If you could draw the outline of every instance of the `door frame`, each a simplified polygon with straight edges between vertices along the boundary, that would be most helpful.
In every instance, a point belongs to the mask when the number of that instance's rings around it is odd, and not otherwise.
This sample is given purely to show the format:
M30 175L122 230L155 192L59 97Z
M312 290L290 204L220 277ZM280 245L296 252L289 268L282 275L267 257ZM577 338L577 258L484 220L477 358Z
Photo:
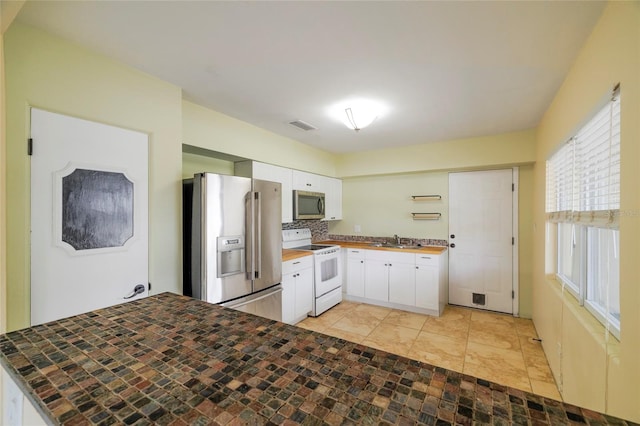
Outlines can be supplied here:
M519 212L518 204L519 200L519 167L515 166L510 168L512 170L512 182L513 186L512 197L512 235L513 237L512 252L512 316L519 317L519 231L519 220L518 216ZM509 168L492 168L490 169L481 169L452 171L448 174L460 172L476 172L492 170L508 170ZM447 236L451 234L449 228Z

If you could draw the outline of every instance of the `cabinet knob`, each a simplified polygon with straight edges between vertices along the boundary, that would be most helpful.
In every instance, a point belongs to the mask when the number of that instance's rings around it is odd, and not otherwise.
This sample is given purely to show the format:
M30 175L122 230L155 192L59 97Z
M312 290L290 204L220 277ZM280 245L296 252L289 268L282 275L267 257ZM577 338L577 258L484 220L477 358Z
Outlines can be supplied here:
M455 248L455 243L451 243L450 246L451 248Z
M361 260L360 262L363 263L365 262Z
M451 234L450 237L450 238L454 239L455 238L455 234Z

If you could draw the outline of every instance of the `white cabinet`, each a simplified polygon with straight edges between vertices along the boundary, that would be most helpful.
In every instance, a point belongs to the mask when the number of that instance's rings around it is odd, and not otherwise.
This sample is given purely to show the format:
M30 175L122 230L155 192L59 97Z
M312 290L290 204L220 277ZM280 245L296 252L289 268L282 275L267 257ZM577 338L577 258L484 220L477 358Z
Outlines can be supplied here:
M302 190L314 192L320 192L325 194L325 220L342 220L342 180L338 179L259 162L248 160L234 163L234 175L278 182L282 184L282 223L289 223L293 221L293 190Z
M312 256L305 256L282 263L282 322L290 324L294 324L306 318L308 313L312 312L313 304L313 263Z
M347 254L346 255L346 294L354 296L361 297L365 297L365 267L364 263L365 255L365 250L355 249L346 249Z
M412 306L415 305L416 298L415 295L415 286L416 282L415 271L415 266L414 262L408 263L395 262L390 265L389 272L389 302ZM406 259L410 261L414 259ZM407 255L412 258L412 255Z
M422 313L441 315L447 302L448 294L448 267L446 250L438 254L418 254L414 252L409 252L347 248L346 261L346 299L396 308Z
M447 251L439 255L421 254L416 254L416 306L422 308L436 311L441 315L448 300L448 276Z
M324 193L325 195L325 220L338 220L342 219L342 180L301 171L292 170L292 186L293 190L301 190Z
M341 179L325 177L326 181L325 200L326 205L325 214L325 220L342 220L342 181Z
M292 182L294 190L302 190L316 192L326 192L324 176L319 175L302 171L292 170Z
M411 253L407 253L383 251L367 250L365 256L365 298L394 303L409 305L415 305L415 255Z
M437 261L433 263L429 261L436 256L424 256L423 259L429 259L426 261L422 261L418 260L422 257L418 255L416 261L416 292L415 303L417 307L434 310L438 309L439 302L438 291L438 266Z
M292 170L287 168L253 161L245 161L235 163L235 175L282 183L282 223L288 223L293 221L293 207L292 184Z
M374 259L366 259L365 264L365 298L384 302L388 301L389 283L388 272L389 264L387 261Z

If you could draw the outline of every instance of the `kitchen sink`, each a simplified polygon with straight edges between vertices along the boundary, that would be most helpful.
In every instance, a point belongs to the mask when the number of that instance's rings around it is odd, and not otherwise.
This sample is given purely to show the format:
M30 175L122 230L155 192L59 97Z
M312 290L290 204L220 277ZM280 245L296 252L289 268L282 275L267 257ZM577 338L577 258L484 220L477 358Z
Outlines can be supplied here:
M424 246L416 245L405 245L401 244L383 243L371 243L370 246L373 247L393 248L404 249L418 249L423 247Z

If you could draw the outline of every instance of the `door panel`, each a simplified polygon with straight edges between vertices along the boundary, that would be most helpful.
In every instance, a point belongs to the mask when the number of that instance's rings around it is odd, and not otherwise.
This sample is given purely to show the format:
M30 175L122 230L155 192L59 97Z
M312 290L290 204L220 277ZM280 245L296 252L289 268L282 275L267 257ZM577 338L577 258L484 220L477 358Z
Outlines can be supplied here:
M31 109L31 131L34 147L31 159L31 323L34 325L143 297L148 296L148 138L146 134L35 109ZM137 293L133 292L135 285L143 286Z
M513 175L512 169L475 172L449 173L450 218L449 229L450 240L449 303L508 313L513 313L512 300L512 255L513 192L512 187ZM473 299L473 293L484 297L484 303Z

